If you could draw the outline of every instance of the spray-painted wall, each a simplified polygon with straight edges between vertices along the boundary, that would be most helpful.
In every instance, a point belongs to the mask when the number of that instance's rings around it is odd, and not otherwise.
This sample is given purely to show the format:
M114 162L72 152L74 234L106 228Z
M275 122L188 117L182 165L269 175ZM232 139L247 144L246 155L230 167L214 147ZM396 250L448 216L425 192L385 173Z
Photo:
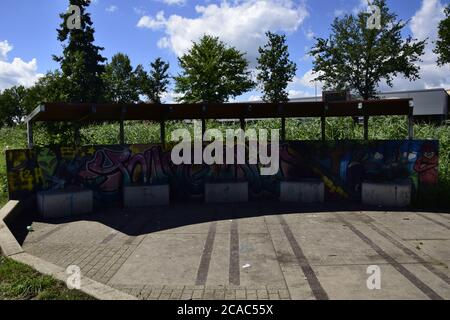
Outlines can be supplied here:
M219 165L174 165L171 161L171 151L165 151L158 145L148 145L65 147L58 146L28 150L10 150L6 152L9 193L11 199L21 199L41 190L54 190L75 187L82 187L94 190L97 204L104 204L120 201L122 187L129 184L142 183L170 183L172 201L202 200L205 182L219 178L230 180L245 180L249 182L251 198L266 197L279 197L279 181L312 178L322 179L326 184L326 200L359 200L362 180L385 182L408 179L412 181L415 190L438 183L438 141L346 141L336 142L298 141L288 142L280 146L280 170L276 176L260 176L258 165L239 165L235 166Z

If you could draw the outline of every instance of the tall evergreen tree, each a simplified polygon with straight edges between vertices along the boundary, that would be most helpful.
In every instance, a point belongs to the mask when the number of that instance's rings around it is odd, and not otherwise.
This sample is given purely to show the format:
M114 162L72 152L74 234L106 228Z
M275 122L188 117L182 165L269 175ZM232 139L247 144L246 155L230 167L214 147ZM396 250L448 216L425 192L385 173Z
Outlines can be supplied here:
M440 22L438 33L438 40L436 46L435 53L438 54L438 64L442 66L443 65L450 63L450 3L445 10L446 18Z
M289 54L285 36L267 32L268 42L263 48L259 48L260 57L257 59L258 63L257 70L259 70L257 77L257 79L262 87L264 93L263 100L266 102L271 102L275 103L288 101L288 93L286 89L290 81L294 78L297 68L296 64L289 59Z
M67 89L67 94L69 102L97 102L102 99L103 87L101 76L104 70L104 64L101 64L107 60L99 53L104 49L95 44L93 23L87 9L90 4L91 0L70 0L69 5L78 7L80 14L78 18L76 11L59 14L63 21L58 30L58 40L62 42L63 50L63 55L59 57L54 56L54 60L60 63L61 69L63 76L67 78L70 85ZM75 25L71 25L72 19L80 21L79 26Z
M255 84L250 78L251 74L248 68L249 64L243 53L232 47L228 47L216 37L205 35L200 39L198 43L194 43L191 49L179 59L179 64L183 72L175 78L176 83L175 92L182 95L177 101L188 103L209 102L225 102L248 91L253 88Z
M149 98L149 100L155 103L161 103L161 99L163 94L167 92L168 86L170 83L168 71L169 67L169 63L165 62L159 56L155 61L151 63L151 68L148 80L148 85L146 89L145 93Z
M407 23L397 19L397 15L390 11L385 0L374 0L371 4L380 8L380 28L367 28L368 20L371 15L366 12L360 12L357 16L347 15L342 18L336 18L331 28L331 36L327 39L319 38L310 53L314 57L313 70L317 75L316 80L323 81L326 88L339 90L350 89L364 99L370 99L376 97L379 83L384 80L390 87L395 76L401 75L413 82L419 78L419 72L420 68L417 64L424 53L426 40L417 41L411 37L404 39L402 32Z

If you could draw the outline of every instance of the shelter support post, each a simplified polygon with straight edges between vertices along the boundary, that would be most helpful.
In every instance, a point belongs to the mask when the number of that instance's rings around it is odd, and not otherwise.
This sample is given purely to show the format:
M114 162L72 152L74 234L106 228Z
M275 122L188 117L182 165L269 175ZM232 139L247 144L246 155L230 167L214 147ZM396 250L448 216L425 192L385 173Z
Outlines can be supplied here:
M125 144L125 140L124 125L124 116L127 110L126 111L126 107L122 107L121 113L121 117L119 123L119 136L120 144L123 145Z
M32 149L34 145L33 140L33 125L31 121L27 121L27 140L28 148L31 149Z
M80 146L80 140L81 142L80 135L80 128L79 124L75 123L77 124L74 124L74 142L75 146Z
M283 117L281 120L281 141L284 142L286 141L286 118Z
M414 103L412 100L409 102L409 106L408 123L408 139L411 140L414 138Z
M165 122L166 121L162 120L160 122L160 132L161 142L163 149L165 149L166 143L165 144L166 139L165 126Z
M206 126L206 120L204 119L203 118L201 123L202 127L202 136L203 138L207 129Z
M245 131L246 125L245 119L240 119L240 128Z
M365 115L364 118L364 140L369 140L369 116Z
M321 135L322 141L325 141L326 139L326 135L325 131L326 127L326 119L323 115L321 118Z
M120 144L123 145L125 144L124 126L124 122L122 118L120 121L120 130L119 134Z

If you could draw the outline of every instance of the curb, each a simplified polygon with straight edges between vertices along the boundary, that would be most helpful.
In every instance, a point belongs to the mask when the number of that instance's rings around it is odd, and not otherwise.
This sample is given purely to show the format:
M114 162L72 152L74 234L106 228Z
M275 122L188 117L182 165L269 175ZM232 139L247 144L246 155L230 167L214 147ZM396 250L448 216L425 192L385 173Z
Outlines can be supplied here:
M9 201L0 211L0 252L5 256L11 259L29 266L41 273L47 275L54 277L56 279L65 283L68 276L63 268L32 255L25 252L17 241L5 222L8 216L11 220L11 216L19 214L22 208L22 205L20 201ZM80 291L99 300L138 300L138 298L84 276L81 276L81 286Z

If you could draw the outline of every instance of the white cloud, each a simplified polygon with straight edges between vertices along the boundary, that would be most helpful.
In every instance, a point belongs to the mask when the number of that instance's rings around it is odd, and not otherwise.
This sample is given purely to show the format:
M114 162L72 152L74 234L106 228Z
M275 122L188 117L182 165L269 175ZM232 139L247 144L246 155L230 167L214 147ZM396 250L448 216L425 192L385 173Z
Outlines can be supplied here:
M187 0L163 0L164 3L168 5L183 5L185 4Z
M346 10L342 9L336 9L334 12L334 17L341 17L345 15L347 13Z
M22 85L28 87L33 85L42 75L37 73L37 60L33 58L30 62L25 62L19 58L14 58L12 62L8 62L8 54L14 47L7 42L9 41L0 41L0 90L6 89L16 85Z
M308 30L304 30L304 33L307 38L307 39L311 40L317 35L310 29L306 29Z
M444 12L444 6L440 0L423 0L421 7L411 19L410 27L413 37L422 40L428 38L424 56L422 58L423 62L417 63L421 68L420 74L421 79L411 83L409 80L399 77L394 80L394 87L391 88L385 84L380 86L380 90L412 90L416 89L445 88L450 88L450 66L439 67L437 64L437 56L433 51L437 37L437 33L439 22L445 17Z
M154 18L150 16L142 16L137 25L137 26L141 28L147 28L153 30L157 30L162 28L167 25L167 21L164 16L164 12L160 10Z
M5 40L0 42L0 61L6 61L7 57L7 55L13 48L13 46L8 43L9 42Z
M195 9L198 15L196 18L188 18L177 15L172 15L166 18L163 12L159 12L155 17L143 16L138 23L137 27L153 29L163 29L166 35L165 39L159 41L159 45L170 49L179 56L186 52L192 46L192 41L196 41L205 34L217 36L223 41L243 51L248 53L248 57L252 62L256 59L258 47L263 45L266 41L265 32L269 30L273 32L292 32L296 31L308 15L306 8L301 4L296 4L290 0L250 0L246 1L236 1L231 4L225 1L220 4L210 4L206 6L196 5Z
M119 8L115 5L110 5L110 6L106 8L106 11L110 13L116 12L118 9Z

